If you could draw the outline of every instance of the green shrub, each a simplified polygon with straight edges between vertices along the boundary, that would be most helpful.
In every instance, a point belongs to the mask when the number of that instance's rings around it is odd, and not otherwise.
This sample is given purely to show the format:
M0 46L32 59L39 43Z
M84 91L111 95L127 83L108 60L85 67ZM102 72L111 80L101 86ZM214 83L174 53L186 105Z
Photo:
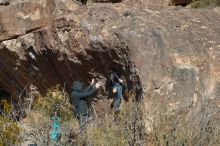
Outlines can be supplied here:
M58 114L63 118L61 119L65 121L69 119L73 116L72 108L69 101L69 97L67 93L66 92L61 90L59 85L58 85L53 87L49 89L48 89L47 93L45 97L39 97L34 105L34 109L33 110L37 111L41 111L41 112L46 114L48 117L56 111L58 112Z
M30 141L35 144L44 146L48 145L54 145L50 138L51 126L50 116L52 116L56 110L61 119L61 131L62 137L60 142L58 143L61 145L67 145L68 141L68 137L71 132L72 128L77 128L77 120L74 118L68 95L65 91L61 89L59 85L57 85L47 90L46 96L42 96L38 94L34 95L31 95L34 93L30 92L26 98L27 98L35 96L36 99L32 106L31 111L27 113L27 116L20 121L21 126L22 125L26 125L21 129L22 133L21 137L26 141ZM29 106L24 106L27 107L31 107Z
M220 0L195 0L191 5L191 7L196 8L200 8L213 7L220 6Z
M8 101L4 99L2 100L0 100L0 105L3 109L2 110L4 111L1 111L5 114L9 114L12 110L12 107Z
M0 115L0 146L7 145L14 145L19 143L20 128L17 123L18 122L13 121L10 119L10 115L12 110L12 107L9 102L5 100L1 100L0 102L0 106L3 108L2 115Z

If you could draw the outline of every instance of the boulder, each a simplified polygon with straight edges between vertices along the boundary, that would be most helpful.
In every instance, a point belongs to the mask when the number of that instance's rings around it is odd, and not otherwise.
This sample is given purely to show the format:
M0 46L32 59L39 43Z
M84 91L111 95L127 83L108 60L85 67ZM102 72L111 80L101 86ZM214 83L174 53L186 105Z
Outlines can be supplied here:
M8 5L10 4L10 0L0 0L0 5L5 5L3 6Z
M24 1L17 1L5 8L0 9L0 41L15 38L41 28L49 26L53 19L65 14L76 9L78 5L70 0L42 0L36 1L32 0L30 1L26 0Z
M170 100L183 99L189 103L184 106L190 106L193 96L218 98L219 94L220 72L219 57L220 59L220 31L219 27L220 17L220 12L213 10L194 10L186 8L169 8L156 11L129 6L123 3L113 4L93 4L87 7L73 8L58 15L57 7L57 3L48 0L43 4L29 2L17 4L6 8L1 11L0 59L0 87L13 95L15 99L30 85L36 86L42 94L45 94L46 90L54 85L59 84L71 92L70 87L74 80L81 80L85 82L94 77L103 82L103 85L108 77L107 70L110 66L114 66L120 73L124 75L130 91L132 89L136 91L138 100L144 97L147 103L149 98L158 98L162 97ZM100 98L104 94L99 94Z

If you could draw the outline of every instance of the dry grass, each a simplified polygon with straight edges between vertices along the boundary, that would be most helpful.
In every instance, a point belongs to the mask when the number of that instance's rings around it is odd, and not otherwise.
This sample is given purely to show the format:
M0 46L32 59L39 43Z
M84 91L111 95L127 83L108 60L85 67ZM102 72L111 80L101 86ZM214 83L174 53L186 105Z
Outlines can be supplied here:
M148 112L148 121L150 125L151 130L149 134L151 139L150 140L152 145L159 146L163 145L166 146L216 146L220 145L220 110L211 99L205 98L204 99L191 106L186 108L172 107L168 104L161 103L155 102L157 103L152 104L152 108Z
M35 143L42 146L53 145L54 143L50 140L49 135L50 131L49 118L49 113L59 108L59 111L63 120L61 124L61 131L62 139L56 144L63 145L79 145L110 146L143 145L144 141L144 135L141 133L144 133L144 124L142 119L142 115L139 107L139 103L133 102L123 103L123 109L120 113L116 115L112 112L113 113L105 113L103 117L99 118L93 117L83 129L78 125L78 121L73 117L73 114L69 105L68 96L63 90L59 90L58 85L49 90L47 96L39 99L39 96L36 103L33 107L31 112L20 122L22 131L22 137L24 142L27 141L30 143Z
M72 115L71 107L68 100L68 94L67 94L57 86L47 91L48 93L44 99L37 97L41 101L34 102L33 97L36 92L31 91L26 100L29 103L25 103L21 106L23 111L26 111L26 117L19 121L18 127L19 131L18 136L23 144L26 142L26 144L35 143L42 146L46 146L55 144L49 138L51 126L49 123L50 112L56 109L60 109L61 115L63 118L61 125L61 129L62 139L56 144L68 146L76 145L103 146L144 146L142 145L156 146L216 146L220 145L220 110L212 99L207 98L203 98L195 103L186 108L181 108L169 103L165 100L160 100L154 99L146 110L141 103L131 101L126 103L123 103L121 112L117 115L113 113L106 113L100 118L91 118L86 127L82 129L79 127L78 122ZM11 141L12 144L14 142L10 139L14 137L9 135L7 139L7 143ZM2 125L8 124L7 120L6 122L1 124ZM64 109L63 105L66 105ZM29 110L24 110L25 108Z
M141 111L140 111L138 103L134 103L130 102L125 104L122 111L118 114L110 113L106 113L106 115L100 119L96 119L90 122L83 131L80 135L76 136L75 143L73 144L78 145L84 145L105 146L120 146L139 145L143 145L146 141L145 142L144 127L144 123L143 123Z
M23 113L21 119L18 124L20 131L18 135L21 140L21 144L25 145L33 143L43 146L54 145L54 143L50 139L50 133L51 127L49 118L54 111L58 111L62 117L61 130L61 140L56 144L63 145L101 145L105 146L109 145L113 146L136 145L142 145L143 143L144 135L140 135L144 130L143 125L144 125L141 114L139 103L133 102L123 103L123 109L117 116L113 113L105 113L103 117L99 118L93 117L87 125L83 130L79 126L77 119L73 115L72 109L69 101L69 97L65 90L60 88L59 86L56 86L50 89L49 89L45 97L41 97L34 87L29 91L26 98L24 102L19 103L20 110L13 114L19 115L19 113Z

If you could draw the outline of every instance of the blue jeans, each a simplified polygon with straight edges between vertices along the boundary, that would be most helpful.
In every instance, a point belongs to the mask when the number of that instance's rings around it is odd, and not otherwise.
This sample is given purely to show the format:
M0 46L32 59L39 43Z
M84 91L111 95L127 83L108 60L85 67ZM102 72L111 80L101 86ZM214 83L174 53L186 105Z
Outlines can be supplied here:
M120 109L121 99L119 98L120 99L115 99L114 104L114 110L116 111L120 111Z

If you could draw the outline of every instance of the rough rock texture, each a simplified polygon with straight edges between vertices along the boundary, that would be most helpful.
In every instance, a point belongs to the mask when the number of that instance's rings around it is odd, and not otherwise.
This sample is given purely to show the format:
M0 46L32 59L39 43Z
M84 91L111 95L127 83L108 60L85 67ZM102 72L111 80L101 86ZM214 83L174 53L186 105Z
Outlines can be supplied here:
M154 5L167 6L170 4L171 4L171 0L124 0L124 2L130 2L128 3L139 4L137 3L141 4L140 3L143 5L144 4L145 5L149 5L147 6L151 5L150 6Z
M123 2L125 2L129 4L135 5L139 5L146 6L150 9L160 9L161 7L175 5L173 6L177 5L176 6L178 5L185 6L189 4L189 3L193 1L191 0L123 0Z
M68 12L77 8L78 6L70 0L41 0L37 1L33 0L25 1L18 0L7 7L0 9L0 41L8 39L11 39L16 37L27 33L34 30L49 26L54 17L59 17L63 15L68 13Z
M0 5L5 5L3 6L8 5L10 4L10 0L0 0Z
M154 8L158 9L164 6L177 5L175 6L180 5L185 6L189 4L189 3L193 1L191 0L87 0L88 3L92 2L93 3L116 3L123 2L130 5L141 5L148 6L146 7L153 9L151 8L156 9ZM79 0L77 0L79 1L81 1ZM82 1L84 0L81 0Z
M115 3L122 2L122 0L93 0L93 2L98 3Z
M0 40L2 41L0 45L0 87L17 97L28 85L32 84L38 87L41 93L45 93L46 89L56 84L64 85L69 91L72 82L77 79L86 81L95 76L104 82L107 75L106 71L109 66L114 66L124 75L128 84L137 91L138 95L143 91L146 102L150 97L155 98L163 97L169 100L180 98L188 103L183 106L189 106L198 99L206 96L211 98L218 99L220 94L220 29L219 25L220 21L220 12L217 10L193 10L185 8L172 8L156 11L136 7L132 7L122 4L94 4L88 7L82 7L69 10L63 14L57 15L57 10L56 3L49 0L42 4L37 4L30 2L18 3L1 10L1 31ZM49 9L47 4L51 2ZM34 12L26 8L31 8Z

